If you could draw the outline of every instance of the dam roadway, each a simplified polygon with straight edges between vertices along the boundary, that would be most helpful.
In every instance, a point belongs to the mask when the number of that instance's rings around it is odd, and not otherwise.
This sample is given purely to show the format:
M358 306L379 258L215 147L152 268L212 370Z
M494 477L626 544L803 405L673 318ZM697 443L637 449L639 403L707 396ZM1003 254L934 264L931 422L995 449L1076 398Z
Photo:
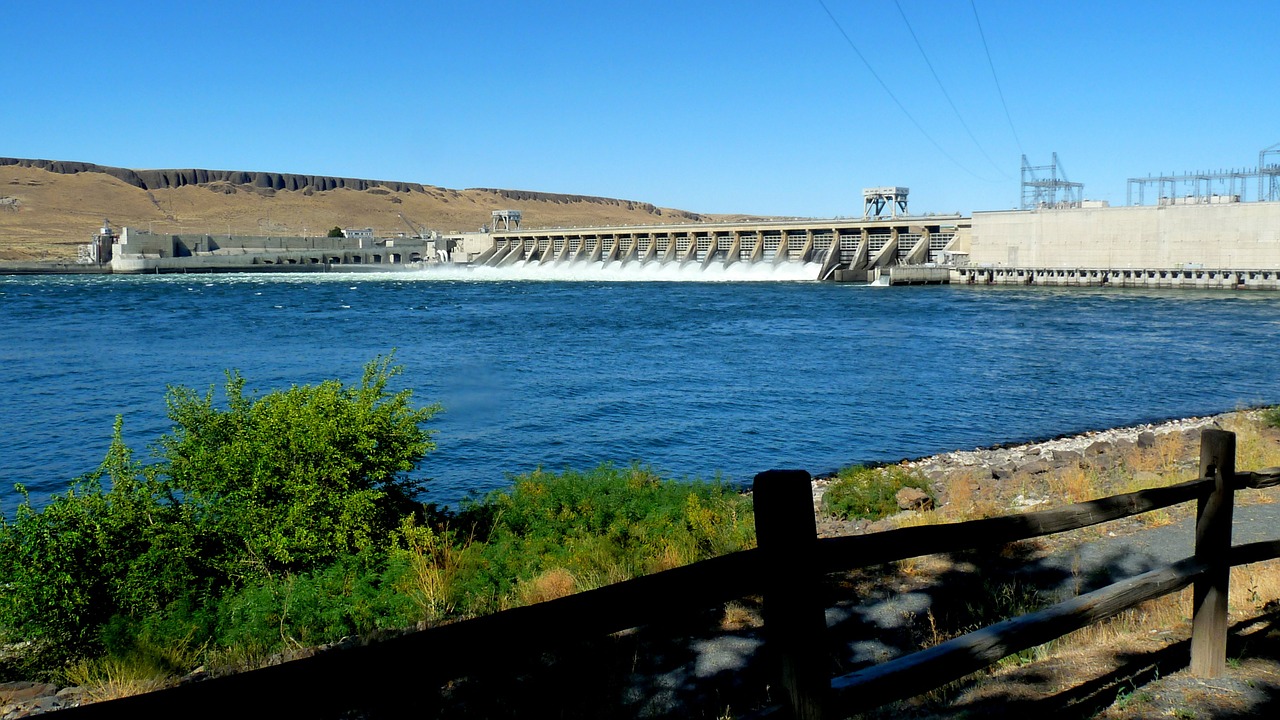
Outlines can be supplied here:
M523 262L528 267L597 263L639 266L649 264L726 268L735 264L818 264L816 279L867 282L878 270L900 265L928 265L942 262L964 241L971 221L959 214L860 219L804 219L656 225L520 229L492 232L492 244L471 261L474 266L507 267Z

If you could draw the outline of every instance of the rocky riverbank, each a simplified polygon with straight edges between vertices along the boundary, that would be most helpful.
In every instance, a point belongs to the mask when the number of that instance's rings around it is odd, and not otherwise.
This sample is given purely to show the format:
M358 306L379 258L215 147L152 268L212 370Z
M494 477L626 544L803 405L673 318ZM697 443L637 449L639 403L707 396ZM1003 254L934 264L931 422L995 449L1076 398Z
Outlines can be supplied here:
M1200 433L1206 427L1220 427L1240 411L1209 416L1182 418L1163 422L1094 431L1037 442L1017 444L1001 444L970 450L958 450L902 462L901 466L930 479L943 504L950 499L953 481L962 479L973 485L967 491L979 494L988 491L997 495L1010 489L997 487L1018 476L1033 478L1081 467L1104 469L1114 466L1124 454L1136 449L1151 449L1159 442L1184 447L1198 447ZM833 536L872 529L875 524L864 521L844 521L828 517L824 510L823 497L836 477L826 476L813 479L813 499L821 536ZM1050 503L1052 498L1034 494L1021 494L1010 498L1010 506L1015 510ZM1192 470L1194 462L1183 459L1181 464Z
M25 681L0 683L0 719L5 720L21 718L80 705L86 693L86 689L81 687L60 688L55 684Z

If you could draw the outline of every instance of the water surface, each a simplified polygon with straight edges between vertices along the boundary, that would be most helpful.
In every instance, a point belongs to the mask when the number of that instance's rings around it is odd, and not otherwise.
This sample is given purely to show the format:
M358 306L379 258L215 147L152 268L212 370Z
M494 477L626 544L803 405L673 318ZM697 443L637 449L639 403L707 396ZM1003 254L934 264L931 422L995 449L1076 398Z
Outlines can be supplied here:
M441 401L447 410L434 421L439 447L419 469L432 479L429 499L447 503L506 484L510 473L642 460L668 475L746 481L763 468L800 467L818 473L857 461L899 458L1279 401L1280 294L1263 293L940 286L889 288L798 282L546 282L397 275L0 277L0 482L3 507L11 510L14 481L46 495L101 461L116 413L124 415L127 440L145 457L148 443L169 428L163 401L166 385L221 386L226 368L238 368L258 392L335 377L355 382L365 361L394 349L406 372L399 380L423 403Z

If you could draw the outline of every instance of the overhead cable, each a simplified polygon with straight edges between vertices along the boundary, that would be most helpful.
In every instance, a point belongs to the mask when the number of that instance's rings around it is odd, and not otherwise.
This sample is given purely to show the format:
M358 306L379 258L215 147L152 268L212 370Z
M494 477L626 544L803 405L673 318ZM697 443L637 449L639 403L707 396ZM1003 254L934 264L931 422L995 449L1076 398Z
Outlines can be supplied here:
M958 167L974 177L989 183L989 179L977 174L955 158L942 147L923 127L890 89L859 50L843 27L831 12L823 0L818 0L818 2L844 39L873 77L880 85L889 97L916 128L940 153Z
M964 119L958 108L947 91L944 84L936 71L915 32L900 3L895 0L895 4L914 42L944 97L954 112L961 125L980 152L997 172L1007 179L1012 179L1012 176L1005 172L991 157L976 137Z
M1002 91L981 23L978 14L974 0L970 0L971 6L986 55L988 62L1000 99L1003 108L1011 130L1021 153L1025 156L1026 153L1022 146Z

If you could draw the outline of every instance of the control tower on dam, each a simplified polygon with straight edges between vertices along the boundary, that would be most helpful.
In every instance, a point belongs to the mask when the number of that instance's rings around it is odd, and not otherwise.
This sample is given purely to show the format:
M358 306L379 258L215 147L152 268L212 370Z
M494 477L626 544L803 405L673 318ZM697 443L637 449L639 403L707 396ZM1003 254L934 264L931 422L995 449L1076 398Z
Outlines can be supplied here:
M493 231L490 247L473 260L473 265L490 267L561 268L574 265L637 268L652 264L690 266L703 270L715 267L727 268L734 265L787 264L814 265L814 279L865 283L886 268L908 265L927 267L946 262L952 254L966 249L971 220L959 215L903 216L891 217L866 217L858 219L807 219L627 226L521 229L517 226Z

